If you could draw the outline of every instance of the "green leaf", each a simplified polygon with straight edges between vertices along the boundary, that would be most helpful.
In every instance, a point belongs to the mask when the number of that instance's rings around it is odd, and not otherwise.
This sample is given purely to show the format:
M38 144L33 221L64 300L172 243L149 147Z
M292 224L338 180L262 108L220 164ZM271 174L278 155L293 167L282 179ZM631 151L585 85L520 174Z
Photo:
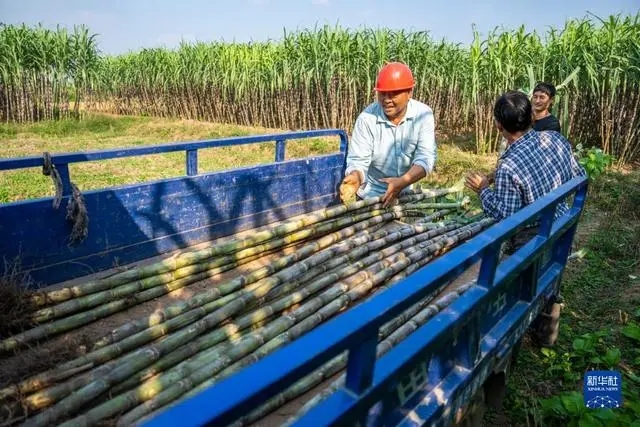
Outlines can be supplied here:
M562 415L567 414L567 412L562 404L561 400L557 397L551 397L553 398L543 399L540 402L541 406L547 415L551 415L555 414L558 415Z
M607 350L607 352L603 358L604 362L605 363L610 367L617 366L621 359L621 353L620 349L616 348L612 348L612 349Z
M630 322L629 324L625 326L622 330L622 334L631 339L640 342L640 326L633 322Z
M591 413L595 418L606 421L616 419L616 415L611 409L607 408L608 409L600 409L592 411Z
M589 413L585 413L578 423L579 427L601 427L603 424L590 414Z
M577 392L571 392L560 397L563 405L566 409L568 413L573 415L577 415L583 412L584 405L583 398L581 394Z
M624 408L631 409L632 412L640 418L640 401L626 400L623 404Z
M587 346L587 344L585 340L583 339L578 338L573 341L573 346L574 350L579 350L577 351L584 350Z
M542 354L547 357L550 358L554 357L556 354L557 353L553 350L545 347L541 349Z

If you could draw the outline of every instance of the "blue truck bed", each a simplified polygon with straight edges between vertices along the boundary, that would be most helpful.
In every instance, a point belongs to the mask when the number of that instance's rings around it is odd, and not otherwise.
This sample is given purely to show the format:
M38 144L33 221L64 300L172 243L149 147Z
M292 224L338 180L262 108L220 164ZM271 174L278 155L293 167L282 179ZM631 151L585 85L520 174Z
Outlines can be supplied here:
M246 412L244 405L256 406L344 351L349 352L345 385L299 418L298 425L450 425L461 409L469 404L493 373L502 370L508 357L531 324L558 293L561 277L586 196L587 180L578 177L517 214L494 225L371 299L346 311L234 375L146 421L148 425L228 425ZM7 262L18 258L24 271L34 279L34 288L86 281L90 276L110 274L117 266L130 266L208 242L339 203L336 193L344 170L347 136L342 130L332 129L170 144L130 149L51 155L51 160L62 181L62 205L54 209L52 197L0 204L0 253ZM75 163L170 152L185 151L185 177L83 192L88 218L87 236L81 241L69 241L72 226L64 211L73 194L72 177L69 166ZM454 287L474 279L471 287L447 307L381 358L376 358L377 331L385 323L448 282ZM273 163L219 172L198 173L197 151L221 146L275 142ZM336 153L300 159L286 160L286 140L335 136ZM539 234L508 259L499 259L500 245L522 225L535 218L542 220ZM0 171L44 166L43 156L0 160ZM571 211L553 222L555 204L574 194ZM279 425L287 411L300 405L300 398L264 422ZM150 305L131 310L151 310Z

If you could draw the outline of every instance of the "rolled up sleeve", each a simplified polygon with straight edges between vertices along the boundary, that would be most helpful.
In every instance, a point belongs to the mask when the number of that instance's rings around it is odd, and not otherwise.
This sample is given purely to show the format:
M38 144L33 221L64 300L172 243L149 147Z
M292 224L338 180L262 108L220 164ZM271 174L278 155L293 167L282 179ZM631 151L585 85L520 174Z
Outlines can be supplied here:
M432 173L435 163L437 154L436 150L435 133L435 122L433 113L430 109L422 113L423 117L420 118L421 122L421 126L419 134L418 141L412 164L420 166L428 173Z
M518 179L509 172L499 167L496 175L495 190L488 188L483 189L479 194L484 212L497 220L501 220L515 213L523 206L520 192L517 185Z
M361 115L356 120L352 134L348 144L347 163L345 174L348 174L355 170L361 172L363 181L367 178L368 170L372 160L373 152L373 135L371 130L366 121L365 117Z

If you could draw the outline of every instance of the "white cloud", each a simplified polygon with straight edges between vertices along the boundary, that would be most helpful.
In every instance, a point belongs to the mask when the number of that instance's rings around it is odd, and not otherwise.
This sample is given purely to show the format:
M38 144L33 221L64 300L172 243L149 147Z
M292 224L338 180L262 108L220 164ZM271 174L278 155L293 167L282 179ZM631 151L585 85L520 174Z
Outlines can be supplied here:
M312 4L317 5L329 5L330 3L330 1L328 0L311 0Z

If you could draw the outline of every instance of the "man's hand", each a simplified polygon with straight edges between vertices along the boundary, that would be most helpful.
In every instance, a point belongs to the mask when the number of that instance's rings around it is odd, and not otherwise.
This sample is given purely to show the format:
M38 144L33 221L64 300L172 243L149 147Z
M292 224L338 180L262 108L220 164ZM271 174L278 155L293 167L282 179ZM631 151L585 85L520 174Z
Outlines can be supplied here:
M489 187L489 182L486 176L477 172L472 172L466 177L465 186L474 192L478 193L485 188Z
M389 206L396 201L399 194L408 184L405 178L401 177L392 177L388 178L383 178L379 180L388 184L387 189L385 193L382 198L383 206L385 208Z
M489 186L495 182L495 176L496 172L495 170L491 172L487 175L487 181Z
M358 189L361 185L360 175L357 171L353 171L344 178L341 184L339 189L340 193L340 198L343 203L350 203L355 199L355 195Z

